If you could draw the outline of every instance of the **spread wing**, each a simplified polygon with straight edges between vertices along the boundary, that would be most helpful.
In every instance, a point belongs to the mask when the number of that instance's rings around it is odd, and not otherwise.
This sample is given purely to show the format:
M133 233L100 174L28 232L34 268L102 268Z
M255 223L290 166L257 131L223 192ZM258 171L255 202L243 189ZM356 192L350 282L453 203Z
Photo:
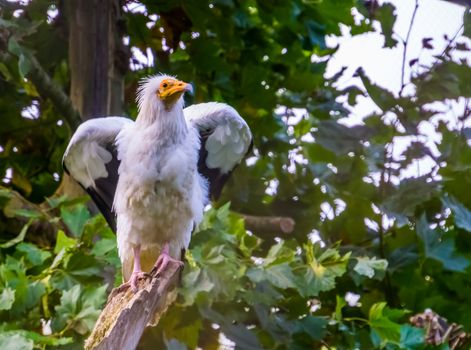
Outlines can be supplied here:
M134 123L130 119L119 117L107 117L105 118L95 118L87 121L80 125L72 137L66 150L63 159L64 170L76 180L89 194L106 219L113 231L116 231L116 221L115 216L112 211L113 200L118 180L118 175L119 161L115 144L115 139L117 135L125 126Z
M184 114L188 123L196 127L200 135L201 143L201 147L199 152L198 171L209 181L209 187L210 197L214 199L218 198L224 185L229 178L234 168L238 165L248 152L252 144L252 135L247 124L238 113L235 109L228 105L221 103L210 102L192 105L184 109Z

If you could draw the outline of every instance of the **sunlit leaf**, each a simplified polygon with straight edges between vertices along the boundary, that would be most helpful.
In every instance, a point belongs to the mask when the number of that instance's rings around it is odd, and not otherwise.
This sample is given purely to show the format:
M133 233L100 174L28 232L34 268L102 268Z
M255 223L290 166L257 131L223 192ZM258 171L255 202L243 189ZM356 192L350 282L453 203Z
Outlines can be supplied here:
M383 302L372 305L369 312L369 324L372 329L380 338L382 344L388 343L399 344L400 338L401 328L399 324L393 321L384 314L386 303Z
M59 230L57 234L56 244L54 248L54 254L58 254L61 250L73 247L78 243L75 239L67 237L63 231Z
M371 258L367 257L356 257L358 263L354 266L354 270L359 274L365 276L369 278L373 278L377 273L382 273L386 270L388 265L388 261L384 259L376 259L376 257Z
M9 310L12 306L15 299L15 291L12 289L8 287L4 287L0 295L0 310Z
M34 344L32 340L30 340L19 334L1 334L0 332L0 348L2 349L15 350L33 350L33 348Z

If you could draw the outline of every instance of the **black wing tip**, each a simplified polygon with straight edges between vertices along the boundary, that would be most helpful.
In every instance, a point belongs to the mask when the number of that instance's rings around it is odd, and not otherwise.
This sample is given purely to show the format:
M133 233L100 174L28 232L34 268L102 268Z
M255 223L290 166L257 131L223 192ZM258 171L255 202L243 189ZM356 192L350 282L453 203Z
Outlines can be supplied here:
M65 161L62 161L62 164L61 164L64 171L67 175L70 175L70 173L65 164Z
M105 219L111 229L115 234L117 230L116 218L113 214L113 213L110 207L106 203L96 190L90 187L85 188L85 189L92 199L94 203L97 207Z

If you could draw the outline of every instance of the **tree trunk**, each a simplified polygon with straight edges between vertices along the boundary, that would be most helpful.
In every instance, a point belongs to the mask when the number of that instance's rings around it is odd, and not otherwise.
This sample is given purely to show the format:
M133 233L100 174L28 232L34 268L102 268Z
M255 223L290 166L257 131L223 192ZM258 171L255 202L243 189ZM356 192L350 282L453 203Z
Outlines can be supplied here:
M119 0L67 0L66 5L69 24L69 61L71 81L70 97L74 106L79 112L83 120L95 117L110 115L121 115L123 111L123 101L124 91L123 76L126 69L114 58L122 55L115 55L121 47L120 25L121 5Z
M71 83L70 92L70 98L74 107L79 113L82 120L111 115L122 115L124 103L124 77L127 67L127 53L122 42L123 29L121 0L66 0L64 4L69 25L68 30L69 47L68 51ZM84 195L83 189L65 173L63 179L56 194L61 195L65 194L72 197Z

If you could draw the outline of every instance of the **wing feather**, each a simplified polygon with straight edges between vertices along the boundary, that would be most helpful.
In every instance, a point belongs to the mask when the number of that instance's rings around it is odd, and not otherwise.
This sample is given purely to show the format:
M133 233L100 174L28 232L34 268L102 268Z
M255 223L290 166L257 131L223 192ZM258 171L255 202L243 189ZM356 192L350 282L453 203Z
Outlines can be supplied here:
M108 117L104 118L95 118L87 121L80 125L72 137L64 154L63 161L64 170L71 175L89 194L97 206L104 216L111 228L116 232L116 219L112 209L113 201L119 176L118 171L120 162L115 144L115 139L118 134L124 127L133 123L130 119L119 117Z
M234 108L226 104L213 102L192 105L184 109L185 117L188 123L197 129L200 135L201 142L201 146L199 154L198 169L201 175L208 179L210 196L214 199L218 198L225 183L226 183L234 169L246 155L252 144L252 135L247 124Z

